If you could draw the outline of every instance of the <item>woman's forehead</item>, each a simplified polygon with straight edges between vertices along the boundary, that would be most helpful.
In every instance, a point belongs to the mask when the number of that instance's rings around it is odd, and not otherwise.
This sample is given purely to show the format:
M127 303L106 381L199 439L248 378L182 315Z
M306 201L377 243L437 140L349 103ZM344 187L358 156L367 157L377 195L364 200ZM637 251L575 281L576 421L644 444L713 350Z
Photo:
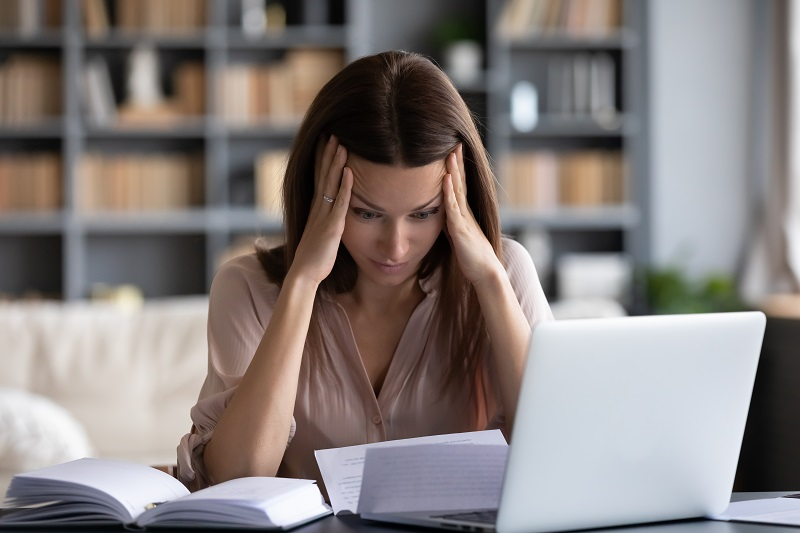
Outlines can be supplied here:
M445 160L438 161L419 167L407 167L379 164L371 162L357 156L350 155L346 164L352 170L354 179L353 188L354 195L363 200L388 208L398 204L417 206L433 198L441 190L443 177L446 173Z

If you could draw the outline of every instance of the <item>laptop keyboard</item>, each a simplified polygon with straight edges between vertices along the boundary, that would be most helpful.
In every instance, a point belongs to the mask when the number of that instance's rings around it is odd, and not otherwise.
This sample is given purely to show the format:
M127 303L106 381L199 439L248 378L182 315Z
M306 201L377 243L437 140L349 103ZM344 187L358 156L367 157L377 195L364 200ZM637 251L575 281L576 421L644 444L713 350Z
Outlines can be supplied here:
M497 509L489 509L491 510L473 511L446 514L442 515L436 515L435 518L441 518L445 519L480 523L489 524L495 524L497 520Z

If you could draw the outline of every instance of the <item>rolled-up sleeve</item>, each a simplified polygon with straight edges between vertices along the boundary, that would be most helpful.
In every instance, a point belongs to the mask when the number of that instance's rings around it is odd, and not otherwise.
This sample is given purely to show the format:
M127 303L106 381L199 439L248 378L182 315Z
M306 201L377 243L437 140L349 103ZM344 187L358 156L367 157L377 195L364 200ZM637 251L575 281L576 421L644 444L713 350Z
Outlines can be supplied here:
M210 291L207 331L208 341L208 371L196 404L191 410L192 430L182 438L177 448L178 478L191 490L197 490L210 484L203 459L205 447L212 437L216 425L222 416L253 357L271 317L278 291L278 287L269 282L255 254L236 258L223 265L215 276ZM294 422L290 431L290 439L294 432Z

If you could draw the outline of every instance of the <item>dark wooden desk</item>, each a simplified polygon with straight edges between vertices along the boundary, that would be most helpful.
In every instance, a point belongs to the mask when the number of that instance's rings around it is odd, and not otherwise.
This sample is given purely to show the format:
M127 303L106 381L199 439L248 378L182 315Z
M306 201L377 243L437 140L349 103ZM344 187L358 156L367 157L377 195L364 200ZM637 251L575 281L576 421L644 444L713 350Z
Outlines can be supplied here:
M652 533L800 533L800 528L761 524L738 523L696 519L603 529L591 531L597 532ZM406 526L383 524L365 521L353 515L339 517L330 516L292 530L296 533L392 533L433 531L435 530ZM45 528L0 528L0 533L72 533L78 531L90 533L124 533L128 531L121 527L83 527L77 528L67 527ZM737 493L732 497L733 501L781 496L789 492L772 492L768 493ZM191 533L190 529L161 529L174 533ZM197 529L198 533L209 531L225 531L219 530ZM240 529L231 531L244 531ZM147 531L159 531L155 529Z

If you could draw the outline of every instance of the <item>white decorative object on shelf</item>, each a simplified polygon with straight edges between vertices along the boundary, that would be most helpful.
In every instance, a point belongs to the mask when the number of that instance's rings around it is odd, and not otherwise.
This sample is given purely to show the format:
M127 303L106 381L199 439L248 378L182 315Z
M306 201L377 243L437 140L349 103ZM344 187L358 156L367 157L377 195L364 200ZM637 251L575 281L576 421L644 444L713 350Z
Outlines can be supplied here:
M564 254L557 263L558 294L561 299L606 299L615 301L624 305L630 302L630 288L632 283L633 269L630 257L623 253L610 253L588 252Z
M483 51L480 44L473 40L465 40L452 41L444 50L445 71L452 80L457 84L464 85L468 85L476 83L480 80L481 68L483 61Z
M514 84L511 94L511 119L512 125L518 132L529 132L534 129L538 121L538 93L536 88L531 82L522 80Z
M146 108L159 106L163 101L164 96L159 83L159 59L158 54L154 47L147 43L141 43L132 48L129 58L127 85L127 95L128 103L133 107Z
M242 32L249 37L258 37L265 34L267 26L267 16L265 2L264 0L241 0L241 22Z

